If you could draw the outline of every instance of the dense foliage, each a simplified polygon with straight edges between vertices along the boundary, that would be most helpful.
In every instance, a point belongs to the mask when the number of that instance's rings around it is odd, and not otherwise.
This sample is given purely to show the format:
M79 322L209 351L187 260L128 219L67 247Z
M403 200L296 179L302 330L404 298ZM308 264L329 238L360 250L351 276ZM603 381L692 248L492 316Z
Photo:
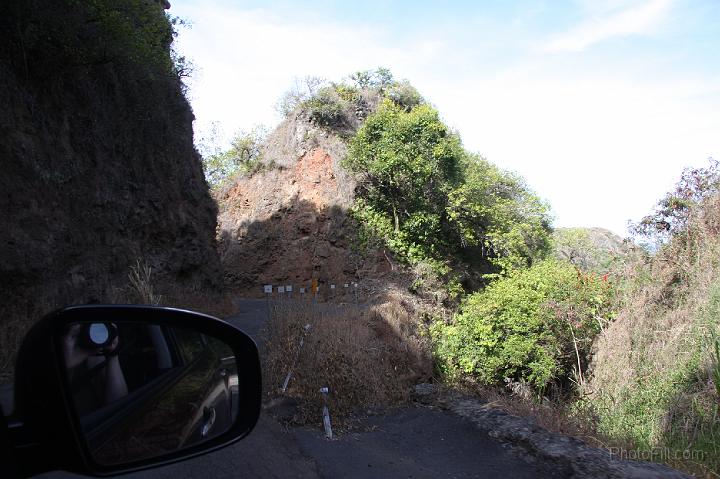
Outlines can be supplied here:
M229 148L224 150L219 146L220 134L216 124L209 138L201 139L198 146L202 157L203 168L207 182L213 188L217 188L239 175L251 175L262 168L263 144L267 135L266 129L259 125L248 131L239 131L232 140Z
M504 171L477 155L467 155L462 165L464 176L463 183L449 194L448 214L461 246L459 253L466 263L471 263L473 258L487 259L496 271L509 271L514 268L525 268L545 256L550 247L550 219L548 215L549 207L532 192L518 175Z
M606 278L581 272L569 263L553 260L544 260L527 269L518 269L492 283L484 290L468 297L451 324L437 323L433 330L439 369L450 378L467 374L483 384L502 384L508 381L528 383L536 392L542 391L553 381L563 384L571 380L582 384L590 355L592 341L612 316L611 306L614 290Z
M445 125L434 108L423 103L412 106L385 99L375 112L369 116L350 143L350 150L344 166L360 175L358 198L353 211L368 237L380 238L399 258L413 265L421 261L433 263L439 271L447 271L447 265L458 261L486 273L501 271L511 266L527 265L544 255L548 247L549 223L546 206L527 188L519 177L501 170L481 158L465 151L458 136Z
M426 257L435 258L446 255L452 247L449 241L447 210L449 192L461 185L461 163L464 152L457 136L451 134L439 119L437 112L428 105L421 105L408 112L387 101L370 117L352 140L350 153L345 163L351 170L366 174L361 183L361 195L355 211L364 223L384 237L393 250L410 261L418 261Z

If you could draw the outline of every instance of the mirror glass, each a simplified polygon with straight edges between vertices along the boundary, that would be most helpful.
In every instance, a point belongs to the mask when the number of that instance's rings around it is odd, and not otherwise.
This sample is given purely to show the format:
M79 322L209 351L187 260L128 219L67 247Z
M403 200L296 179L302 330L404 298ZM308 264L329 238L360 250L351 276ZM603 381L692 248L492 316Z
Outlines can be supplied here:
M71 399L91 456L99 465L115 465L166 455L211 439L229 430L237 419L239 405L237 365L232 348L220 339L187 329L145 323L117 322L73 323L63 329L59 342Z

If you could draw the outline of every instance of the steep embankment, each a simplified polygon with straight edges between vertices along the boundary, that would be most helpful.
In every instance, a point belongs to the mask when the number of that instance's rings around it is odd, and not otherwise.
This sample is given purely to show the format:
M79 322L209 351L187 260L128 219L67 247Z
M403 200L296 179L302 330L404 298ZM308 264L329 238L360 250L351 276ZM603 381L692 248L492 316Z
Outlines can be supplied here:
M372 276L376 278L394 267L379 253L363 258L352 249L358 233L346 212L353 202L355 182L340 165L346 153L345 142L334 134L313 124L301 111L289 116L269 137L263 151L265 168L251 176L242 178L218 194L220 241L220 252L227 283L233 288L257 293L261 284L282 284L307 285L313 277L323 283L341 283Z
M669 210L683 221L676 221L668 241L653 255L629 265L624 274L624 285L618 317L600 335L596 343L592 377L588 388L598 415L600 431L621 444L630 444L646 458L662 461L702 477L716 477L720 471L720 422L718 418L720 398L720 293L720 202L717 169L711 171L713 176L698 196L707 195L700 201L686 200L683 209ZM688 170L701 177L703 170Z
M79 301L138 301L127 295L128 271L139 260L154 269L157 292L171 295L175 291L213 287L220 285L219 263L215 247L216 208L209 194L192 140L192 112L181 90L181 83L172 68L169 51L172 30L160 5L150 2L100 2L79 9L77 2L10 1L0 8L0 152L3 168L0 183L0 294L4 299L1 367L9 365L12 351L28 324L52 307ZM136 22L160 30L148 32L135 26Z

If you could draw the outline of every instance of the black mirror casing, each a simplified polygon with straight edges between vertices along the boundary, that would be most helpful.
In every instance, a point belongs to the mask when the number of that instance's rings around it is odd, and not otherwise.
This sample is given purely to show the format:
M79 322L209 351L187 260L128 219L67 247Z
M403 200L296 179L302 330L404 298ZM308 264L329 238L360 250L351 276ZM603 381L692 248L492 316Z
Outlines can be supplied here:
M16 444L15 456L24 476L59 469L80 473L104 476L123 473L171 463L218 449L241 439L251 432L259 417L261 405L261 373L257 347L251 338L233 326L217 318L194 312L172 308L126 305L89 305L68 307L51 313L34 325L27 335L19 351L16 365L15 384L16 415L23 425L20 436L13 439ZM96 323L99 317L108 322L121 321L145 322L162 326L185 328L222 339L233 349L237 363L243 366L238 372L238 385L241 392L239 413L235 422L229 430L205 442L162 456L113 466L98 464L90 453L80 430L80 423L72 403L67 377L60 359L60 339L62 332L72 323Z

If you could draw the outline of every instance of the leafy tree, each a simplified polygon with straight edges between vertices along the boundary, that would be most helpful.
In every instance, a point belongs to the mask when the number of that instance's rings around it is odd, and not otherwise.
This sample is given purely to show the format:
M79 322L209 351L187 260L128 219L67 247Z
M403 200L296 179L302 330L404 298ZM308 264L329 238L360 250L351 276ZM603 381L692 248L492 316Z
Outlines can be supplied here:
M350 75L350 80L354 82L356 87L360 89L365 89L376 88L380 90L383 90L392 85L394 82L393 76L390 70L386 68L380 67L375 70L368 70L358 71Z
M464 150L459 138L444 125L435 109L425 103L408 108L386 99L374 114L369 117L351 142L345 166L359 174L359 197L353 211L369 235L381 238L401 258L411 263L430 260L440 271L448 271L446 266L457 259L488 272L528 264L544 255L548 248L549 222L546 205L530 192L519 177L500 170L478 156L469 154Z
M545 256L549 249L550 219L548 215L548 206L529 190L522 179L517 175L501 170L478 155L468 155L464 162L465 179L461 186L450 192L448 208L449 216L458 232L459 241L464 252L486 259L502 270L529 266L533 262Z
M602 277L583 273L568 263L555 260L544 260L527 269L514 270L504 277L493 282L484 290L468 297L451 324L436 323L432 332L434 337L439 368L449 377L468 375L485 384L500 385L508 380L527 383L540 393L553 380L583 382L593 339L613 315L614 286Z
M688 168L683 171L680 181L676 184L674 190L668 193L656 206L654 212L646 216L637 223L629 225L631 232L639 237L653 239L660 243L664 243L672 236L685 230L692 211L706 199L720 192L720 163L716 160L709 158L710 165L706 168Z
M427 105L421 105L408 112L389 101L385 101L375 114L371 115L352 140L345 165L351 170L362 174L360 201L354 211L366 220L366 224L392 245L395 250L411 262L426 258L442 258L448 249L447 234L449 227L446 209L449 192L460 184L462 178L461 161L465 154L457 135L451 133L440 120L437 111Z
M402 80L404 81L394 83L387 88L386 97L393 101L396 104L402 107L407 111L408 111L424 102L423 98L420 94L407 80Z
M230 148L224 151L220 149L218 145L220 133L217 125L213 125L213 129L209 138L202 141L199 149L201 153L206 180L212 188L217 188L237 175L252 174L259 170L262 164L262 147L267 136L267 129L262 126L257 126L248 131L241 131L237 133L231 142Z

